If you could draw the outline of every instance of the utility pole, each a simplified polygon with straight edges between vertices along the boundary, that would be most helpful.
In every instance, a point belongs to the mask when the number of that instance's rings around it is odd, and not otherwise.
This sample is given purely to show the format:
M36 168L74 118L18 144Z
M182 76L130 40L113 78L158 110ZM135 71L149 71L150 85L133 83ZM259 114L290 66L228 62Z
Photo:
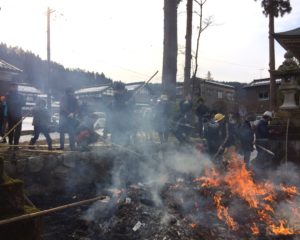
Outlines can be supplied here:
M50 40L50 20L51 12L52 14L55 10L50 9L50 7L48 7L47 10L47 81L45 85L45 91L47 94L47 107L50 113L52 113L51 110L52 109L51 104L51 97L50 82L51 66L51 62Z

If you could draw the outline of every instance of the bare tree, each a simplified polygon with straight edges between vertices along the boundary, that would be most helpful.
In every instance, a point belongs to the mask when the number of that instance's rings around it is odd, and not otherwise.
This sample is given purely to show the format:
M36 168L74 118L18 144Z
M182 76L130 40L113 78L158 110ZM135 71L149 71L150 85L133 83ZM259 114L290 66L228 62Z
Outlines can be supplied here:
M199 22L197 39L196 46L196 50L194 60L195 58L195 68L193 74L193 79L195 78L198 70L198 60L199 46L201 34L203 33L203 31L213 24L213 17L211 16L205 19L203 19L203 10L205 3L209 0L193 0L198 4L199 8L199 12L195 11L193 12L199 16Z
M268 15L269 19L269 60L270 82L270 108L271 110L275 110L276 106L276 84L275 79L273 75L273 71L275 70L275 59L274 38L274 17L278 17L280 14L281 18L285 13L290 13L292 9L289 0L261 0L261 5L263 8L263 14L267 17Z
M195 66L194 71L192 77L192 88L191 95L193 99L194 92L196 75L198 70L198 58L200 39L201 35L203 32L205 30L210 26L213 24L213 17L211 16L205 19L203 19L203 10L204 6L207 1L208 0L194 0L197 4L199 8L199 12L195 11L194 12L199 18L199 22L197 38L195 56L194 55L195 62Z

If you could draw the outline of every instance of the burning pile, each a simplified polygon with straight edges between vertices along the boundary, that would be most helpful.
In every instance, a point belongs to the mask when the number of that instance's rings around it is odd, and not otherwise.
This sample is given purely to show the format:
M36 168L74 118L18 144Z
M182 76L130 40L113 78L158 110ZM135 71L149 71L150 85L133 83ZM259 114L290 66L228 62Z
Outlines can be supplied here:
M258 236L291 236L300 234L300 220L299 195L296 186L290 186L282 184L277 186L268 181L255 182L253 177L251 171L247 169L244 163L235 152L231 152L226 170L222 173L215 168L207 169L204 176L195 179L195 182L200 184L202 193L212 198L216 209L217 215L220 220L224 221L233 234L240 235L241 233Z
M258 178L245 166L244 161L232 150L227 155L226 167L222 169L210 164L206 167L200 177L196 178L187 173L173 173L173 178L168 177L168 182L159 182L132 184L127 186L111 196L110 200L105 204L96 204L86 212L88 228L93 231L89 239L96 239L100 237L104 239L226 239L234 240L245 239L291 239L295 240L300 233L300 199L297 187L287 183L275 184L269 180Z
M183 153L177 154L163 154L164 158L141 158L136 155L115 159L111 170L112 178L106 186L97 189L98 194L110 197L104 201L98 202L86 209L82 209L75 221L72 215L72 221L76 227L67 239L77 240L88 239L92 240L104 239L108 240L121 239L148 239L181 240L204 239L232 240L249 239L253 240L296 239L300 234L300 198L297 187L290 181L273 181L260 178L246 167L242 159L233 151L226 155L226 168L219 168L211 164L202 154L188 150Z

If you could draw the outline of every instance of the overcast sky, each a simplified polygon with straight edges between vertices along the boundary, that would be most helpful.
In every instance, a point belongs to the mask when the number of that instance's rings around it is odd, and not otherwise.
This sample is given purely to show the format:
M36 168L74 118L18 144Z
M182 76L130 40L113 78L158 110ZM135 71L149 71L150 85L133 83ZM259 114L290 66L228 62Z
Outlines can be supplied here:
M159 73L152 82L161 82L163 42L163 0L21 0L0 0L0 41L10 46L18 46L39 55L43 59L47 59L46 38L46 9L48 5L56 11L51 15L51 60L71 68L79 68L90 71L102 72L108 77L126 82L145 81L158 69ZM230 81L249 82L257 78L268 77L268 20L262 13L261 0L208 0L203 9L205 17L214 16L214 25L204 31L200 41L198 77L205 77L209 70L214 79L220 81ZM290 0L293 9L291 13L275 20L275 32L285 31L300 27L300 0ZM178 34L179 49L184 50L185 41L186 1L183 0L178 10ZM177 81L183 81L184 57L184 52L179 50ZM284 51L280 45L276 43L276 67L282 63ZM197 33L198 17L194 14L194 37ZM195 37L193 43L193 50L197 49ZM193 10L197 10L196 3Z

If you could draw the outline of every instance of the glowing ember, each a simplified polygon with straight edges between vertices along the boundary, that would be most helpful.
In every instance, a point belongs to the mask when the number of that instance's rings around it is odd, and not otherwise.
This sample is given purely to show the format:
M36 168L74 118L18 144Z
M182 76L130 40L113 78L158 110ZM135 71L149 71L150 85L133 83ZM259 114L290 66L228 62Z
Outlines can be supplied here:
M193 223L191 223L188 225L192 228L196 228L197 224Z
M251 230L253 235L259 235L260 232L259 229L255 223L254 223L252 227L251 225Z

